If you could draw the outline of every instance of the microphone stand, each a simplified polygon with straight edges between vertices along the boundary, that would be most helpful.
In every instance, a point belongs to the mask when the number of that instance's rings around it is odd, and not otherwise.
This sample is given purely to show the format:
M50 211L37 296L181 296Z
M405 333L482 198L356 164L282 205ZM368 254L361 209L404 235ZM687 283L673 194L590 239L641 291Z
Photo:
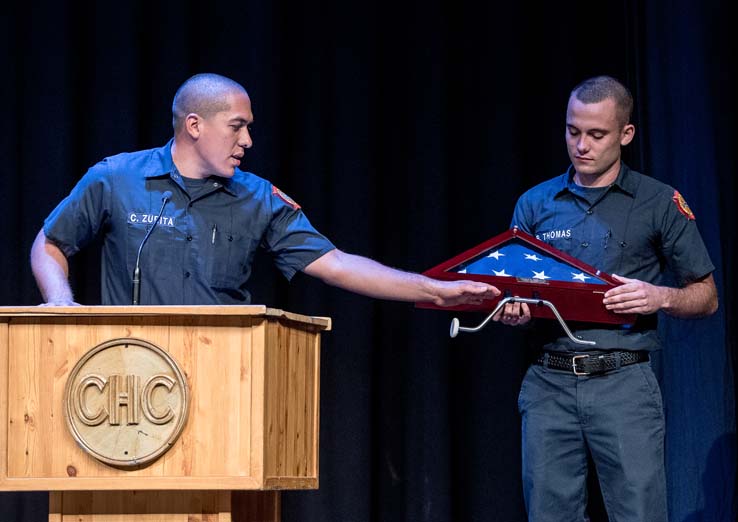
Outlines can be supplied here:
M132 279L132 305L139 305L140 293L140 283L141 279L140 274L140 269L139 265L142 248L157 225L162 215L164 209L172 194L170 191L166 191L162 197L162 205L156 219L147 232L138 249L135 266Z

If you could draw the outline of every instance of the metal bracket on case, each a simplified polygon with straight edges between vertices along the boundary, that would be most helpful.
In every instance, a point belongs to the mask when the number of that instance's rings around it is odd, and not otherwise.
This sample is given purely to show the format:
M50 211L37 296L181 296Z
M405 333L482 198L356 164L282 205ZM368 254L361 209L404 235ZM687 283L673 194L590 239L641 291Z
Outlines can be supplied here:
M450 337L455 338L461 330L461 332L475 333L482 329L506 304L515 302L541 306L546 306L551 309L557 319L568 337L573 343L590 346L596 345L596 341L590 341L581 339L574 336L559 313L554 305L549 301L541 299L537 299L514 297L507 297L500 300L495 308L480 324L475 327L461 327L458 318L453 318L450 327Z

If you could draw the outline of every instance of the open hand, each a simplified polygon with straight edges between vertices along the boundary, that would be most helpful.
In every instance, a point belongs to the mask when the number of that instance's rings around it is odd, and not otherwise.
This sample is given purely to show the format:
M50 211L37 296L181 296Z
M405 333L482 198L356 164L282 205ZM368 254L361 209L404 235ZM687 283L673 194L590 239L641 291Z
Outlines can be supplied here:
M663 299L662 288L640 280L627 278L613 274L613 278L623 284L620 286L610 289L604 296L603 303L608 310L621 314L649 314L657 312L662 306Z
M463 281L437 281L436 297L434 298L433 303L438 306L453 306L467 304L480 304L487 299L492 299L500 295L500 291L495 287L484 283L471 281L461 280Z

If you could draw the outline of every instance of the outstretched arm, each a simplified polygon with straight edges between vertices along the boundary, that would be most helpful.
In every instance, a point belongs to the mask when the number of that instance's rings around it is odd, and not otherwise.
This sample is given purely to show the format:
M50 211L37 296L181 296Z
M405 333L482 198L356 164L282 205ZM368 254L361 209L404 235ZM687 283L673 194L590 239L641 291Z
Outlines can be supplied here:
M492 299L501 293L497 288L483 283L468 281L441 281L417 274L391 268L367 258L343 252L335 248L307 266L303 271L309 275L318 278L326 283L353 292L380 299L416 302L431 302L439 306L452 306L462 304L479 304L485 299Z
M63 306L78 305L74 301L72 291L68 281L68 262L66 257L56 245L47 239L42 229L38 234L31 249L31 268L46 306Z
M695 318L707 316L712 314L718 309L718 298L713 276L710 274L701 279L687 284L681 288L676 288L653 285L639 280L613 275L614 278L624 284L610 290L605 294L604 303L606 308L616 313L627 313L650 314L661 310L670 315L682 318Z

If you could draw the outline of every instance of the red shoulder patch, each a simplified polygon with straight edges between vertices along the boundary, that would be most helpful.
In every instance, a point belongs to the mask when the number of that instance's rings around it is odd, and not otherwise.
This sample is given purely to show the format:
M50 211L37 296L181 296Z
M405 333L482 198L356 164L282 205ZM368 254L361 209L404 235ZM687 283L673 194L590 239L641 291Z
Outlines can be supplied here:
M678 209L687 219L691 220L695 220L695 216L686 202L682 195L675 189L672 199L675 203Z
M275 186L273 184L272 189L272 194L275 195L281 199L295 210L301 209L300 205Z

